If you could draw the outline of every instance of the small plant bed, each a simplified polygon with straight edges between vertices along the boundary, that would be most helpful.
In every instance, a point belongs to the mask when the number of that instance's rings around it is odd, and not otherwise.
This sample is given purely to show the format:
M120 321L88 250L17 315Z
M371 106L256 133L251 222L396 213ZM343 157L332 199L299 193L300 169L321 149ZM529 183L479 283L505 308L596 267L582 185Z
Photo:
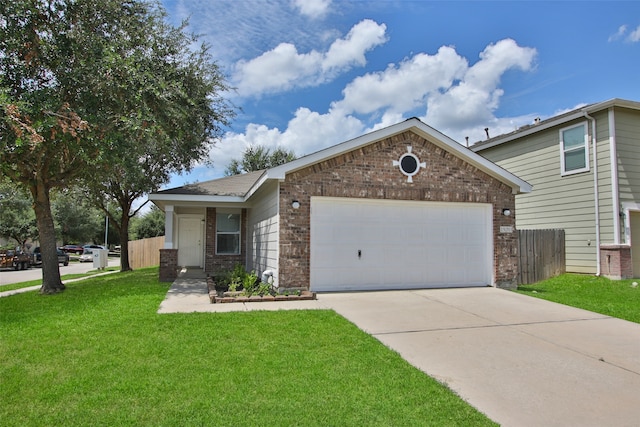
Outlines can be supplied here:
M214 276L208 276L207 280L208 292L211 303L236 303L311 300L317 299L315 293L302 289L276 289L269 281L262 282L260 278L256 275L254 271L247 272L242 265L238 264L230 271L224 271L219 273Z

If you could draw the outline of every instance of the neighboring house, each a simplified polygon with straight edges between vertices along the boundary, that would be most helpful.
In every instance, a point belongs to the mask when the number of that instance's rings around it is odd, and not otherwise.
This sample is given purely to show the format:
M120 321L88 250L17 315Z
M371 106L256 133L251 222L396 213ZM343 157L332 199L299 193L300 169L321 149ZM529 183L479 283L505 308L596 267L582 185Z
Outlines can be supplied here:
M473 145L471 149L532 184L533 192L516 197L516 224L518 229L564 229L566 237L566 267L569 272L600 274L614 278L640 277L640 103L621 99L612 100L590 105L519 129L509 134L498 136Z
M214 275L239 263L260 275L269 270L279 287L312 289L318 291L474 286L514 287L518 271L517 240L514 217L515 195L532 190L529 184L414 118L345 142L274 168L152 193L149 198L166 213L165 249L161 250L160 280L173 280L181 266L197 266Z

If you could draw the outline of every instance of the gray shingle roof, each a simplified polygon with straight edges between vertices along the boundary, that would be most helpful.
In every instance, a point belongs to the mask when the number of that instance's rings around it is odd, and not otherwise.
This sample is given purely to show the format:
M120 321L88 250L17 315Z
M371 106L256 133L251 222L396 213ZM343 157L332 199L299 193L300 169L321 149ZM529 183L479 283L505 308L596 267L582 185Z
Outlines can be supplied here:
M248 192L261 177L266 172L263 170L253 172L221 178L213 180L191 184L157 192L156 194L196 195L227 196L237 196L241 197L245 196Z

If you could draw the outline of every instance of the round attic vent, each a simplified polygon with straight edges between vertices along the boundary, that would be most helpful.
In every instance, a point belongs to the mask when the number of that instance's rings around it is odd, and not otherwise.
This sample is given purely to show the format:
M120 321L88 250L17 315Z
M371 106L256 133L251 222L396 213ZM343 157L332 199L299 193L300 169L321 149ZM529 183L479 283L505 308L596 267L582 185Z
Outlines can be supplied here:
M403 154L397 161L395 159L393 162L393 166L398 166L402 174L408 177L406 182L413 182L412 177L418 173L420 169L426 167L426 162L420 162L419 158L414 154L412 152L412 147L408 145L407 149L407 153Z

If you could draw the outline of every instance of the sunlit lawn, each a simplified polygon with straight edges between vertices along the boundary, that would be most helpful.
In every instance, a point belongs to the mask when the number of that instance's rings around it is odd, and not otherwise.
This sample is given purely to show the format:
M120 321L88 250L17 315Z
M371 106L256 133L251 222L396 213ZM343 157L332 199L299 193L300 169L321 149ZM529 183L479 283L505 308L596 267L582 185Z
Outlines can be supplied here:
M633 283L639 283L639 279L613 281L602 277L596 277L591 275L565 274L554 278L534 284L520 286L518 292L528 295L588 310L606 315L640 323L640 283L634 287Z
M66 274L61 275L62 281L75 279L80 278L111 271L115 271L119 270L119 267L109 267L102 270L92 270L86 273ZM0 285L0 292L8 291L18 289L39 285L42 285L42 279L35 280L22 282L4 285Z
M155 313L169 286L157 281L157 268L133 272L113 274L69 284L67 290L56 296L44 296L31 292L0 299L0 409L0 423L4 426L124 426L254 425L259 426L389 426L448 425L469 426L492 425L491 421L461 400L447 388L411 366L396 354L332 311L302 311L166 314Z

